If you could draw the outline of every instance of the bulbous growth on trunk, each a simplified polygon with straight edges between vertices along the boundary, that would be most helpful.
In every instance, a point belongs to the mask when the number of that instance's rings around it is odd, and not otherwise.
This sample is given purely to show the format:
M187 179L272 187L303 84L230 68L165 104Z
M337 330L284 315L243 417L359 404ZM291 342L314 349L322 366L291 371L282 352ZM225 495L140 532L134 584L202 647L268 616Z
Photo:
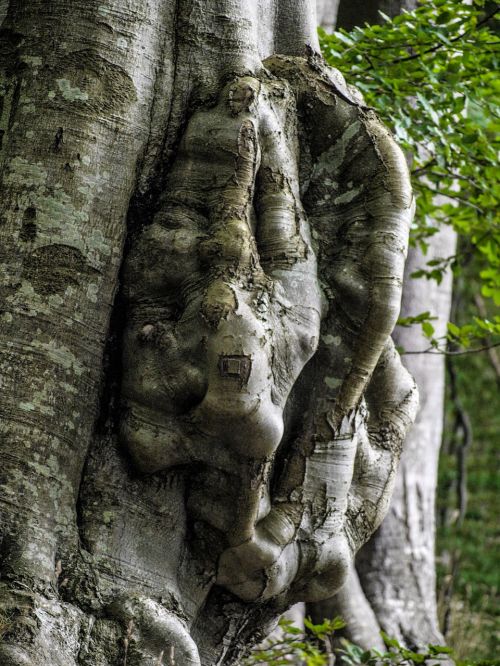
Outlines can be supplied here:
M416 409L416 391L389 339L398 314L407 237L413 209L405 161L386 129L340 75L311 54L309 58L272 57L258 76L235 77L224 87L216 104L196 110L186 127L152 224L137 234L126 262L124 285L128 306L124 350L122 439L140 471L150 473L188 465L190 479L187 502L189 517L220 544L214 581L247 603L282 597L291 601L324 599L342 586L356 550L378 526L386 510L401 445Z

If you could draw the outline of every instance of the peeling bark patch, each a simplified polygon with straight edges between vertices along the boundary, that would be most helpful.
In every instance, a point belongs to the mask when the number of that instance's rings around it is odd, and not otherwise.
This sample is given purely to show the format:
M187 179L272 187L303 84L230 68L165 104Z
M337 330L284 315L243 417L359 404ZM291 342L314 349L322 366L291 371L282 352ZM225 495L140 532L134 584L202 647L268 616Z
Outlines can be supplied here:
M241 387L247 384L251 370L251 357L244 355L232 355L227 356L221 355L219 359L218 367L221 378L237 379Z
M55 81L57 85L59 94L54 96L54 103L64 103L77 104L83 109L96 113L110 113L122 110L137 99L135 87L131 78L125 70L103 58L90 49L74 52L60 61L54 69L56 74Z
M324 382L329 388L334 389L338 388L342 383L342 379L333 377L327 377L324 377Z
M24 266L22 277L31 283L36 292L42 295L63 294L68 285L78 286L80 275L87 275L98 274L97 270L88 265L82 252L74 247L62 244L55 244L41 247L33 251Z
M228 96L228 105L233 116L236 116L243 111L249 110L255 99L257 94L256 89L247 83L243 82L244 83L237 84L230 89Z
M88 93L81 90L77 87L72 87L71 82L67 79L57 79L56 82L59 88L61 94L64 99L68 101L87 101L89 96L88 97Z
M210 285L206 293L202 306L201 314L210 325L211 327L216 328L220 324L221 320L226 319L230 314L235 312L238 305L235 293L233 289L222 281L216 281Z

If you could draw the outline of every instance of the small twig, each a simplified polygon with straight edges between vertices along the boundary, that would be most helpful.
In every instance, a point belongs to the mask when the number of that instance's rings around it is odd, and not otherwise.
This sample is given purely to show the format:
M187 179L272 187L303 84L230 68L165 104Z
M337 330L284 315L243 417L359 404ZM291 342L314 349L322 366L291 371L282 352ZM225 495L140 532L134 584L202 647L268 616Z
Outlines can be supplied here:
M175 666L176 662L175 661L175 646L171 645L169 651L169 666Z
M448 356L457 356L469 354L473 353L477 353L490 350L500 346L500 342L477 348L464 350L460 351L444 350L439 350L433 347L430 347L424 350L417 350L414 351L402 350L400 355L432 354L438 354Z
M475 210L478 212L482 213L483 209L479 206L472 203L466 199L456 194L452 191L443 192L438 189L432 188L426 182L425 189L434 194L458 201L462 204Z
M482 189L483 186L475 181L475 180L469 177L459 174L448 169L447 171L449 176L450 176L454 179L461 180L469 183L474 187L477 189ZM443 175L438 172L433 174L439 177Z
M425 163L419 167L411 171L411 175L416 176L422 172L426 170L431 166L436 163L436 157L434 156Z

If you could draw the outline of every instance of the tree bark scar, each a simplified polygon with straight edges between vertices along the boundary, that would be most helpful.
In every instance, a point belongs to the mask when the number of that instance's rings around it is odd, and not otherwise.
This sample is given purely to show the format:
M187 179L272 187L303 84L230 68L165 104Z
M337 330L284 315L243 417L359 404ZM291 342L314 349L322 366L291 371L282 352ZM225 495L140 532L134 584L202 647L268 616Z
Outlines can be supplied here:
M220 355L218 365L220 376L232 380L237 380L240 389L246 385L250 375L252 363L250 356L242 355Z
M89 113L108 114L114 112L121 112L137 99L137 93L133 82L128 73L119 66L106 59L92 49L83 49L71 53L61 58L50 67L56 93L53 103L60 106L75 105L83 111Z
M36 292L42 295L59 294L63 293L69 285L78 286L81 276L100 275L99 271L90 265L83 254L78 248L62 244L53 244L38 247L32 251L23 267L23 277L32 284ZM21 232L24 240L33 240L36 236L36 227L33 216L29 221L25 223Z

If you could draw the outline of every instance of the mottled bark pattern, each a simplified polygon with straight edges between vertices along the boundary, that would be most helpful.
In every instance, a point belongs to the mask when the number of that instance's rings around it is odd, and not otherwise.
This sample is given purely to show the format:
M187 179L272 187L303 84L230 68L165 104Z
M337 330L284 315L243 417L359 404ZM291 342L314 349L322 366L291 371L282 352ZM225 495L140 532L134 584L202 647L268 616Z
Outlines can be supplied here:
M356 550L377 527L386 509L402 442L416 408L416 391L389 339L398 311L412 200L404 159L385 128L338 72L327 68L314 51L314 14L306 2L151 2L124 10L121 2L88 3L70 15L63 0L32 1L23 12L16 2L9 3L2 46L2 298L2 461L0 505L0 609L9 622L0 647L0 662L6 666L139 666L173 662L188 665L234 663L243 647L294 601L327 597L342 585ZM128 207L131 230L106 362L109 376L96 425L104 348L122 253Z
M0 49L0 369L1 394L0 431L0 607L13 636L6 635L0 647L0 664L32 663L71 666L78 655L82 609L62 603L57 586L64 581L60 563L78 552L77 501L83 467L97 414L103 352L126 231L125 216L135 184L135 171L150 136L154 93L154 68L160 68L160 52L169 12L158 2L133 9L116 0L91 1L70 6L61 0L3 3Z

